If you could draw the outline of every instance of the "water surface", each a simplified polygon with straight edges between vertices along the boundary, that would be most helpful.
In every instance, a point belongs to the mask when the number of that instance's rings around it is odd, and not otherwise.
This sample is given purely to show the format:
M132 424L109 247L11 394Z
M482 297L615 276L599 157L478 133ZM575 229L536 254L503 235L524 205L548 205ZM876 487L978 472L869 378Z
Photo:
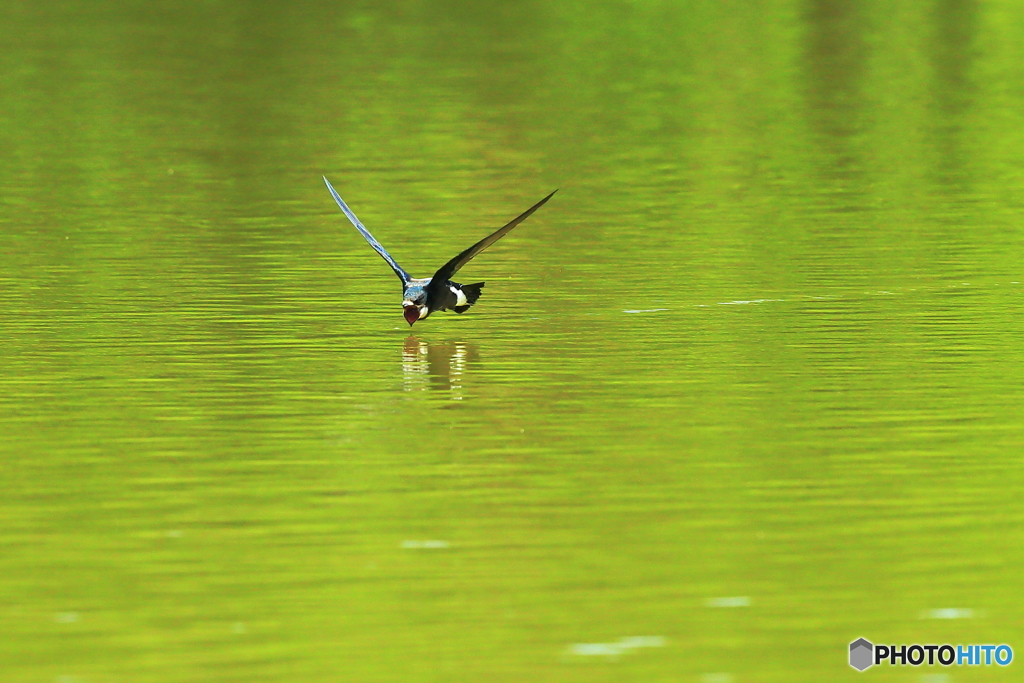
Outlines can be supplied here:
M391 3L10 3L0 17L0 384L0 598L4 681L59 681L823 681L847 675L847 643L1007 643L1024 652L1020 579L1024 425L1022 177L1024 28L1012 3L951 0L863 6L830 0L758 3L476 3L411 1ZM336 209L319 176L326 174L370 229L411 273L421 277L558 186L554 200L459 274L488 286L467 315L438 314L409 330L401 316L399 282ZM929 674L1006 680L1012 671L921 670L869 672L880 680Z

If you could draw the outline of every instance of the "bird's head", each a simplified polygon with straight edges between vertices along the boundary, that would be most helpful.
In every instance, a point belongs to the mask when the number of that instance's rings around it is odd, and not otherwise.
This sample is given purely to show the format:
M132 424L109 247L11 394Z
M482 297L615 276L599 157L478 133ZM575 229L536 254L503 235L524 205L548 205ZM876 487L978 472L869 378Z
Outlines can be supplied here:
M416 321L426 317L429 312L425 302L425 297L421 300L414 300L406 299L403 303L403 311L404 317L411 327Z

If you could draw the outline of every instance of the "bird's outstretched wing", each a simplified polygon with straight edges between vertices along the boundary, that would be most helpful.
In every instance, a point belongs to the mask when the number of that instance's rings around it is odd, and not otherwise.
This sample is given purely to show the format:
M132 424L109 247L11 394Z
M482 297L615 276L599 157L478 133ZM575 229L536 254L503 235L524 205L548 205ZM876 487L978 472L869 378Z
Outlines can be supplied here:
M555 190L530 208L496 231L462 252L449 261L434 274L428 287L428 291L432 290L437 293L441 293L447 282L454 274L479 253L509 232L547 202L558 190Z
M363 236L374 250L378 252L388 263L403 282L403 285L407 284L412 278L393 258L362 224L325 177L323 179L338 205L350 221Z

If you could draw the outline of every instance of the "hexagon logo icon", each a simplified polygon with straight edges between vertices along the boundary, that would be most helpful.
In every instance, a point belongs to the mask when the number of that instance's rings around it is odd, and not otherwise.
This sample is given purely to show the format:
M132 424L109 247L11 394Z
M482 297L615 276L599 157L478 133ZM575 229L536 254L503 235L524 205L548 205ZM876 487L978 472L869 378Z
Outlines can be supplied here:
M863 671L873 665L873 644L862 637L850 643L849 650L849 665L859 671Z

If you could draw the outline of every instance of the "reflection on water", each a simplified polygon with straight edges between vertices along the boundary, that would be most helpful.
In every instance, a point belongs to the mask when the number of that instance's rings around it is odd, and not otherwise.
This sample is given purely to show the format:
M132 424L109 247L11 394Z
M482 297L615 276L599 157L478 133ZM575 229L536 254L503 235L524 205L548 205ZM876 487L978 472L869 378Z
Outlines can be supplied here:
M401 543L401 547L405 549L445 549L450 547L450 545L447 541L439 540L406 540Z
M745 596L736 596L734 597L725 597L709 599L707 602L708 606L713 607L745 607L750 606L751 602L749 597Z
M973 609L965 608L941 608L929 610L922 612L921 617L923 619L968 619L976 617Z
M430 342L411 335L405 341L402 352L403 387L405 391L424 391L429 388L451 392L451 400L463 400L463 387L468 364L479 359L475 346L465 342Z
M666 642L665 638L658 636L635 636L623 638L616 642L608 643L578 643L571 646L569 650L571 654L583 656L607 656L614 657L639 648L662 647Z

